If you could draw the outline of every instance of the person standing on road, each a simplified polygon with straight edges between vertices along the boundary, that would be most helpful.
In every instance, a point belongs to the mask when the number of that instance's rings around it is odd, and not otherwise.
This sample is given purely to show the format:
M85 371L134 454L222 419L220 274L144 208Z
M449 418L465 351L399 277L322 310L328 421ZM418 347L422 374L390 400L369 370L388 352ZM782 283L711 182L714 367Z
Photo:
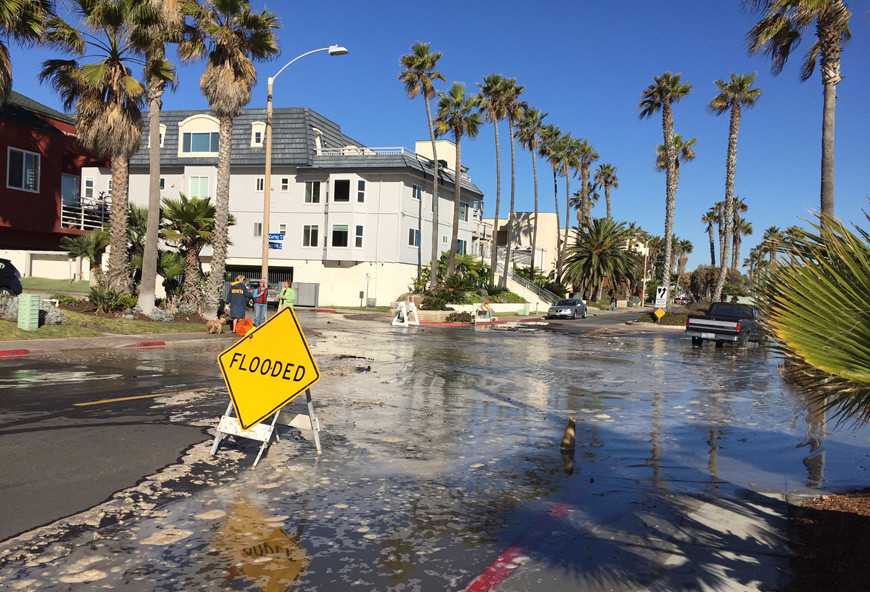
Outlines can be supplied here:
M279 307L279 311L287 307L292 307L295 303L295 291L292 289L290 281L285 281L284 286L278 297Z
M610 301L610 307L611 311L614 311L616 307L617 301L615 295L612 295Z
M235 282L230 285L228 292L227 299L230 305L230 314L232 322L232 331L235 332L238 321L245 318L245 313L247 302L252 296L245 285L245 277L242 275L238 275Z
M254 311L254 325L257 327L261 326L265 321L268 293L268 289L266 279L260 279L259 285L253 289Z

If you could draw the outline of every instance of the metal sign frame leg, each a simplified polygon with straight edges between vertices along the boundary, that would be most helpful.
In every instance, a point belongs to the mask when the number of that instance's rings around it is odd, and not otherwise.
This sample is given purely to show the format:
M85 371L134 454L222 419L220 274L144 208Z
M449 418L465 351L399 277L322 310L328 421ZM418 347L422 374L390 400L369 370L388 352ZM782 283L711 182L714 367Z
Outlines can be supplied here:
M306 396L309 418L311 423L316 449L318 454L322 454L322 450L319 436L320 426L318 421L316 418L310 389L306 389Z

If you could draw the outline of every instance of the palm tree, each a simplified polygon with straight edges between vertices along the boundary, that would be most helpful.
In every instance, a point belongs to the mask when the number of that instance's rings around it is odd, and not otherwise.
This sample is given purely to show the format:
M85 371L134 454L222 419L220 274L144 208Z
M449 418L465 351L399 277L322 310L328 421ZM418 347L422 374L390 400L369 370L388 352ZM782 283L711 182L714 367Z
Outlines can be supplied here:
M144 314L149 315L154 307L157 270L159 260L158 249L158 237L160 230L160 115L164 90L168 84L173 88L178 85L173 66L166 58L166 42L178 42L182 24L180 10L181 0L149 0L158 11L158 18L154 24L134 31L134 38L142 48L146 56L145 81L148 90L149 112L149 176L148 213L141 267L141 277L138 294L138 304Z
M454 274L458 241L459 219L461 200L461 140L463 135L473 138L477 136L481 121L478 113L472 111L477 108L479 96L466 96L464 84L454 82L448 93L439 93L438 111L434 123L435 135L440 136L452 131L454 136L455 150L454 186L454 204L453 211L452 232L446 277Z
M693 244L689 239L679 240L678 246L679 252L678 261L677 276L678 278L684 274L689 254L693 252Z
M530 270L532 282L534 281L539 209L538 204L538 186L537 163L538 149L542 145L543 121L547 114L526 105L523 110L523 117L518 123L516 136L521 146L530 151L532 157L534 184L534 221L531 245L531 263Z
M643 260L634 249L629 248L630 233L622 222L618 223L606 218L598 218L583 223L575 235L575 243L570 247L565 263L565 278L574 284L582 286L584 297L590 296L595 302L597 300L605 277L609 279L610 285L615 286L624 282L631 282L639 275Z
M715 266L715 244L713 224L714 222L718 222L719 217L713 206L701 218L702 223L707 224L707 231L709 235L711 266Z
M557 243L556 248L556 278L561 277L562 268L561 245L561 239L559 217L558 182L557 183L558 168L558 164L561 159L560 151L562 146L560 129L553 125L545 125L541 131L541 144L539 148L539 154L546 159L551 166L553 171L556 230Z
M611 199L611 195L610 191L611 187L616 189L619 187L618 178L616 174L617 167L609 163L601 163L595 173L595 183L600 186L604 187L606 203L606 217L612 220Z
M212 243L213 254L203 308L209 317L216 316L217 304L225 284L225 264L228 244L230 172L233 120L250 101L252 88L256 81L256 70L252 60L268 60L279 54L275 32L279 24L276 15L265 10L261 13L253 13L248 0L183 0L182 13L187 19L179 52L183 60L188 61L208 57L206 68L200 80L200 89L219 122L219 139L214 232Z
M98 157L111 159L112 176L112 206L110 214L110 250L108 274L108 286L117 290L129 289L129 262L127 258L127 230L129 175L129 159L139 149L142 130L141 106L145 95L145 88L131 73L130 64L139 58L139 49L130 42L134 26L145 26L153 20L154 11L134 0L76 0L76 8L89 32L83 36L66 23L58 23L58 34L70 40L70 46L79 48L82 55L88 45L101 56L99 62L81 65L77 61L56 59L45 61L40 80L49 80L54 88L60 92L65 110L75 106L77 136L81 145Z
M771 266L775 265L777 252L782 241L783 243L784 235L780 228L776 226L771 226L764 231L762 244L764 252L768 255L770 264Z
M674 134L674 141L675 153L677 157L674 164L675 168L675 184L678 189L680 168L681 164L695 159L695 155L694 148L697 142L697 138L692 138L684 142L682 135ZM665 158L665 146L661 144L656 147L656 170L661 172L667 170L667 162Z
M515 205L515 187L516 183L515 166L515 156L514 125L522 116L523 105L518 96L524 91L524 85L516 85L516 79L507 79L505 83L504 105L509 127L509 135L511 150L511 191L510 212L508 218L504 267L500 283L501 287L506 287L510 265L513 236Z
M57 18L54 12L54 0L3 0L0 4L0 31L4 36L25 44L38 43L46 40L45 31L58 25ZM6 103L12 87L11 59L8 47L0 39L0 106Z
M60 242L60 247L68 252L71 257L78 257L87 258L90 263L90 285L105 286L105 279L101 265L102 257L109 244L109 234L103 229L96 229L81 235L63 237Z
M776 75L781 72L793 49L801 40L801 36L812 30L816 33L816 40L808 51L800 73L801 81L807 81L815 69L816 61L820 58L820 70L824 92L823 97L822 147L821 166L821 223L826 224L826 217L834 217L834 140L836 88L842 77L840 73L841 51L850 38L849 21L851 14L842 0L743 0L750 8L763 13L762 19L747 34L750 54L761 53L770 57L772 74Z
M568 240L568 233L570 226L570 201L571 197L570 186L570 178L580 166L579 154L580 140L573 138L570 132L562 136L557 153L560 159L559 164L559 174L565 177L566 183L566 218L560 259L563 263L566 257ZM557 278L557 280L561 280L561 272Z
M670 262L671 238L673 234L673 225L675 210L675 198L677 187L677 154L674 142L672 103L678 102L691 92L691 83L681 83L681 74L666 73L659 77L654 77L654 84L649 85L642 93L639 105L641 119L648 118L660 111L662 112L663 143L664 149L666 173L666 209L664 242L665 246L665 260ZM665 265L663 270L662 285L667 288L670 283L670 267Z
M130 203L129 207L128 218L128 258L131 266L133 287L135 288L141 280L141 273L144 251L145 238L147 231L147 222L149 214L148 207Z
M493 231L493 240L490 266L494 277L496 271L497 249L497 239L499 219L501 179L500 172L500 147L498 127L498 122L507 116L505 98L507 81L500 74L492 74L484 78L484 84L476 83L481 90L480 95L479 108L484 115L486 121L493 123L495 139L497 180L496 185L496 198Z
M439 163L438 159L431 113L430 100L435 96L434 81L438 80L445 81L444 76L434 68L442 56L441 52L434 53L430 52L430 43L415 43L411 49L412 53L401 56L399 63L405 70L399 74L398 78L404 85L409 98L414 99L419 95L423 95L433 157L433 206L432 210L433 220L432 227L430 287L434 289L438 284L438 275L437 270L440 253L438 238L439 234L439 194L438 190L439 176Z
M733 232L734 248L731 267L732 270L737 271L740 260L740 249L742 242L742 237L745 236L752 235L753 229L751 222L739 216L735 213Z
M730 110L730 118L726 167L725 196L723 212L724 226L724 249L722 255L720 269L713 295L714 303L719 300L726 278L731 251L732 225L734 213L734 187L739 127L743 108L752 108L761 93L761 89L751 88L757 73L738 75L730 72L730 81L718 80L714 82L721 92L708 104L708 109L718 116Z
M599 156L594 147L586 139L578 140L577 151L582 190L582 199L580 205L580 217L584 222L588 222L591 218L590 175L591 177L590 168L592 163L598 160Z
M179 200L164 198L162 215L165 221L163 236L167 242L175 244L184 258L184 279L182 291L182 301L189 303L199 309L202 305L202 284L200 278L200 263L199 256L202 248L211 243L214 237L216 208L211 202L210 198L189 198L184 194L180 194Z

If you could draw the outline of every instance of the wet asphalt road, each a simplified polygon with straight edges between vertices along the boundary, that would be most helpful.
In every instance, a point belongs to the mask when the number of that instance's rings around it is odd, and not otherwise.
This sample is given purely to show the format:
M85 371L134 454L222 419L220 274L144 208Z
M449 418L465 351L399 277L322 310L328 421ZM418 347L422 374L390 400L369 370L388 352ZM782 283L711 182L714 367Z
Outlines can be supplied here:
M764 506L760 494L870 483L867 432L836 433L779 379L776 358L764 349L692 348L678 332L622 331L619 316L602 316L526 330L390 328L382 323L346 321L339 315L300 315L324 376L313 392L323 430L323 455L315 455L309 433L285 429L255 471L248 470L257 446L249 442L226 442L212 461L206 458L210 442L204 434L224 409L226 392L208 381L216 352L184 347L176 359L172 349L107 356L98 367L107 378L71 388L1 391L5 419L0 441L7 450L7 436L29 460L0 470L38 484L47 475L32 468L47 461L21 441L31 425L41 441L50 441L64 422L105 431L107 444L79 455L72 441L66 447L70 464L91 455L95 467L105 458L106 476L93 471L78 488L105 478L132 457L151 454L162 471L100 505L0 544L0 580L13 589L84 590L105 587L132 590L226 589L373 590L579 590L768 589L782 583L783 567L775 536L726 536L708 526L701 499L727 499L735 507L734 522ZM96 401L110 394L141 394L123 374L134 369L147 383L161 365L174 369L165 384L148 384L148 389L183 387L172 396L72 408L73 401ZM573 456L559 455L558 446L568 417L577 417L577 446ZM51 493L58 499L77 487L64 485ZM144 462L128 479L151 475ZM53 399L52 408L40 410L34 399ZM755 545L736 554L731 547L748 542ZM133 484L106 486L110 493Z

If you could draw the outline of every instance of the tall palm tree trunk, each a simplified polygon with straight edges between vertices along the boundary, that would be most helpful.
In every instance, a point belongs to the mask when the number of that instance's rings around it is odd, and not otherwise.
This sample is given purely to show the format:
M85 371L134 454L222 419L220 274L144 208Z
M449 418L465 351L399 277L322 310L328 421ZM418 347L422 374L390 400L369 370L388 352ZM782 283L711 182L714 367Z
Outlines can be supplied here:
M612 220L611 202L610 185L605 183L604 187L605 191L606 207L606 213L607 219Z
M711 262L711 266L715 266L715 244L714 231L713 227L712 222L709 221L707 229L709 236L710 250Z
M162 80L155 76L151 81L149 89L150 102L149 121L149 188L148 213L142 267L142 276L139 289L138 304L142 310L143 314L149 315L154 307L155 301L160 215L160 114L164 84Z
M430 282L430 287L434 289L439 285L437 273L440 256L438 236L439 234L439 195L438 191L439 175L439 163L437 153L435 136L432 122L431 111L429 100L424 96L424 100L426 111L434 164L433 165L433 204L432 213L433 217L432 234L432 248Z
M664 230L664 259L666 263L663 267L662 278L662 286L669 289L673 242L673 227L675 212L675 197L678 180L675 162L676 158L673 128L673 116L670 102L664 102L662 106L663 144L665 148L666 168L666 216Z
M458 243L459 221L461 200L461 184L460 180L461 162L461 133L454 133L456 147L455 154L455 179L454 202L452 223L451 244L450 254L448 258L447 277L453 275L455 269L456 253L456 246Z
M737 144L741 110L739 103L733 103L731 109L726 168L725 200L723 216L724 222L723 232L724 236L724 247L722 257L720 261L720 268L713 296L714 303L720 299L728 271L728 264L731 259L731 241L733 234L734 184L736 165Z
M820 69L824 86L823 103L821 194L821 225L826 226L825 216L834 217L834 181L835 159L834 144L836 97L836 87L842 79L840 72L841 61L840 54L842 47L840 30L837 25L837 10L831 7L820 19L817 26L817 34L820 46ZM842 5L842 0L835 0L833 4Z
M557 240L556 251L556 280L560 282L562 275L563 261L561 245L560 219L559 208L557 174L557 167L554 163L553 168L554 190L555 218L556 222L556 236Z
M561 248L560 261L564 262L567 252L568 232L570 225L570 169L566 174L566 217L564 233Z
M112 186L109 235L111 248L108 265L108 275L107 279L109 287L118 291L125 291L129 289L129 273L127 243L129 184L129 160L127 156L113 156L111 160Z
M511 188L510 211L507 226L507 238L505 254L505 262L500 284L503 288L507 286L507 281L511 259L515 205L515 144L513 132L513 121L511 117L508 117L509 131L509 136L511 144Z
M496 199L493 230L493 239L491 255L491 271L494 284L495 280L497 258L497 252L500 200L501 177L500 176L500 148L498 128L498 120L493 120L495 140L496 156L497 181L496 186Z
M531 251L531 278L534 282L535 272L536 244L537 244L538 224L539 209L538 200L538 179L536 161L537 163L537 150L535 145L533 143L531 152L533 163L534 193L534 220L532 236Z
M742 240L739 230L734 236L734 243L732 261L731 270L737 271L739 266L740 260L740 251Z
M219 118L219 140L218 171L215 206L215 225L212 246L213 252L209 277L202 311L206 318L215 319L217 312L217 304L224 287L226 270L226 258L228 243L229 191L231 152L231 140L233 124L232 116L224 115ZM268 229L263 228L262 232L267 233Z

